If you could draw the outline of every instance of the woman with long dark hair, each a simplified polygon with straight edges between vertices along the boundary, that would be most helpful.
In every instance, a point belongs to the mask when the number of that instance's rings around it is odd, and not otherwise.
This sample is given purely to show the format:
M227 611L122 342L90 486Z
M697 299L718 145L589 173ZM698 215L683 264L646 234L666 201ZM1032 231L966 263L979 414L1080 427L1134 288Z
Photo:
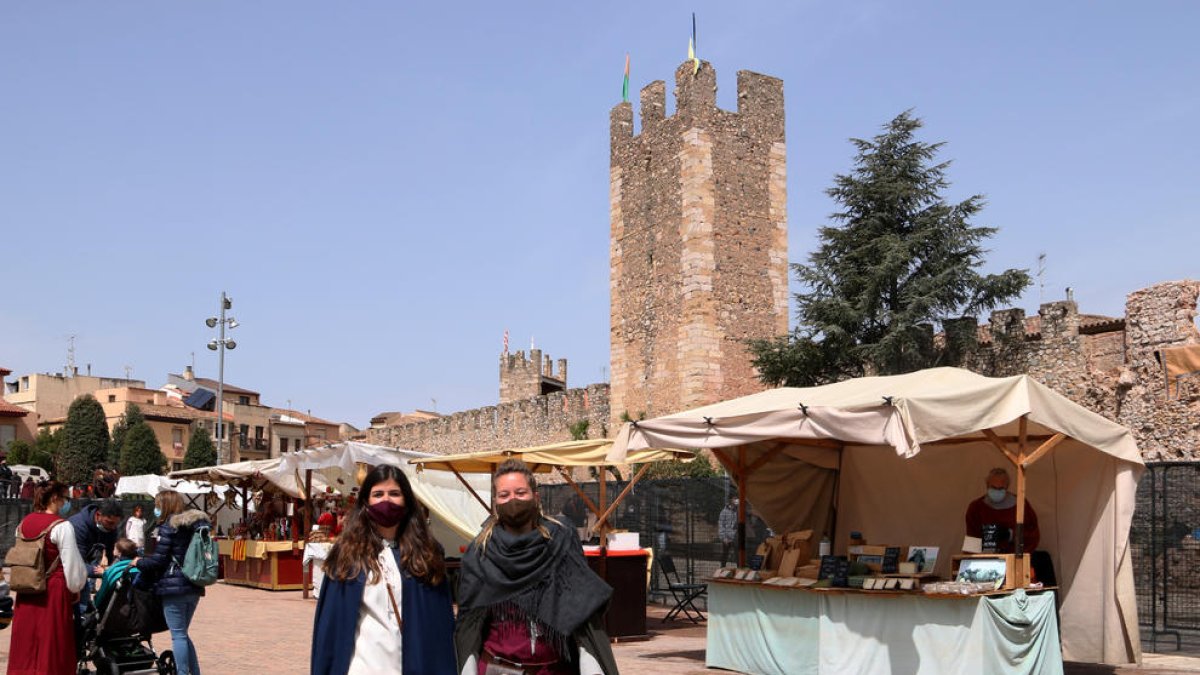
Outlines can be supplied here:
M401 673L408 675L453 675L456 671L453 637L454 621L443 551L429 532L425 507L416 499L408 479L399 467L385 464L374 467L364 478L354 508L346 515L345 526L330 551L323 567L325 576L317 606L310 664L312 674Z
M38 486L33 497L33 511L17 525L17 535L29 539L44 535L43 556L46 572L46 590L39 592L17 592L12 624L11 649L8 661L7 675L70 675L76 672L76 652L72 613L72 605L86 581L87 570L77 548L73 526L65 519L71 506L66 485L55 480Z
M459 613L455 638L461 675L483 675L494 672L517 672L526 675L616 675L618 671L602 620L613 590L588 567L575 531L542 514L532 471L520 460L509 458L498 466L492 478L493 514L464 556L459 591Z

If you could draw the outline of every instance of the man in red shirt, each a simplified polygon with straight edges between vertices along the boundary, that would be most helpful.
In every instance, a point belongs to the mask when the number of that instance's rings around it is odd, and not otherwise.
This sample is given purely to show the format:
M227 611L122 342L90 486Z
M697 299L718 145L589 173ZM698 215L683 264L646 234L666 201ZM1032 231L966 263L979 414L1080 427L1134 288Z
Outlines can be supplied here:
M999 527L996 553L1013 553L1016 527L1016 498L1008 489L1010 481L1007 469L997 467L991 470L986 478L987 494L971 502L967 509L965 517L967 536L982 538L984 525L993 524ZM1031 553L1036 549L1040 539L1037 515L1026 499L1024 513L1023 543L1025 553Z

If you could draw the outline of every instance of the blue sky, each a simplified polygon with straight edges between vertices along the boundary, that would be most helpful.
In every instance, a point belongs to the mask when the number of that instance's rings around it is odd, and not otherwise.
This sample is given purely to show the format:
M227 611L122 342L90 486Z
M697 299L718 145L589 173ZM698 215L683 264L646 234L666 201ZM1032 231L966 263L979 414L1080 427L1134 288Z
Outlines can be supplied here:
M1044 300L1060 299L1069 285L1084 312L1121 315L1126 293L1155 282L1198 276L1197 186L1200 175L1200 51L1194 47L1200 7L1196 2L903 2L405 3L390 1L53 2L14 0L0 4L0 234L6 290L0 306L0 364L20 373L61 370L72 333L79 365L119 377L127 364L153 387L193 361L202 376L217 376L204 318L215 313L222 289L233 297L239 347L226 358L227 380L262 392L265 401L362 426L377 411L422 408L448 412L495 403L502 334L507 327L514 348L527 348L531 337L554 358L567 357L574 387L602 379L608 359L608 111L619 100L624 54L632 53L631 99L650 80L668 79L685 56L692 10L699 16L699 55L718 69L718 104L733 109L736 70L756 70L785 80L789 174L790 259L804 261L834 206L824 193L834 174L850 169L852 137L867 137L908 107L925 120L924 140L945 142L954 199L984 193L989 204L976 223L999 227L987 268L1034 267L1038 253L1047 254ZM1035 285L1019 304L1036 312L1040 291Z

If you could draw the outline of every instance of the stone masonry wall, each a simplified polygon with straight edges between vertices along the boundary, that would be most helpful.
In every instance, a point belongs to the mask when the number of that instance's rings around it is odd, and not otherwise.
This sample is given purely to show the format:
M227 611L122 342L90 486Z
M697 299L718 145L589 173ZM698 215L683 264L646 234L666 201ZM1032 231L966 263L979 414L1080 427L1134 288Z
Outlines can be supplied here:
M1175 397L1168 398L1162 367L1154 355L1157 349L1200 343L1200 334L1195 323L1200 281L1163 282L1128 295L1125 320L1101 322L1097 327L1084 328L1075 302L1066 301L1043 304L1039 310L1040 332L1029 333L1023 309L1007 309L994 312L980 344L968 350L963 365L985 375L1002 376L1026 373L1072 400L1131 429L1146 460L1200 460L1200 381L1183 385Z
M745 338L777 336L786 332L788 315L786 201L786 156L782 81L746 71L738 72L738 112L721 111L715 104L716 75L710 64L702 61L698 71L689 60L675 72L676 113L665 117L666 84L656 80L641 91L641 133L633 134L633 108L628 102L617 105L611 112L610 216L611 220L611 356L613 424L622 413L659 415L762 390L744 345Z
M367 442L381 445L441 454L452 454L523 447L572 440L569 427L581 420L588 420L588 438L603 438L609 434L609 387L605 384L594 385L457 413L440 418L394 426L367 430Z
M557 360L557 372L554 368L554 363L549 355L544 355L540 349L532 348L527 359L523 351L501 354L499 375L500 387L499 403L503 404L541 395L543 378L549 378L558 381L565 389L567 382L567 359Z

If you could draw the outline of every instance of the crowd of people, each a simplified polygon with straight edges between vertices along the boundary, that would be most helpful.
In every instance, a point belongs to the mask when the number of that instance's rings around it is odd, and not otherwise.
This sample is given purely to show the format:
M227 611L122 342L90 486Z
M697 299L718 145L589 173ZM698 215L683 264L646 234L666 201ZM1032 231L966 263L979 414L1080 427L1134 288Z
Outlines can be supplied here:
M315 613L310 665L312 673L404 673L412 675L616 675L617 668L602 621L613 590L587 566L574 525L543 514L533 474L520 460L509 459L498 467L492 479L493 511L463 555L456 615L443 550L430 531L428 510L417 500L402 469L382 464L366 474L323 566L325 579ZM69 487L51 480L35 488L34 511L17 526L25 538L46 532L47 587L43 593L17 595L8 675L74 673L77 661L75 619L89 607L106 601L117 578L131 574L136 584L153 590L160 600L179 674L200 674L198 653L187 632L205 589L191 583L180 571L192 530L208 521L203 511L185 509L182 497L171 489L158 492L148 526L138 508L125 520L120 502L107 498L72 514ZM92 586L98 578L104 582L93 598ZM149 526L148 538L135 538Z
M67 675L75 672L80 655L78 640L83 616L104 604L114 584L121 575L130 574L134 583L158 597L171 637L179 674L196 674L200 672L195 649L186 632L204 589L191 583L181 572L192 529L208 521L203 511L185 509L182 497L173 490L161 490L155 498L155 514L149 525L153 551L143 556L146 524L139 508L126 520L121 502L111 498L92 503L73 513L70 487L53 479L36 485L33 497L33 510L17 527L17 535L26 539L44 537L43 552L45 582L43 591L18 591L14 609L7 675ZM99 592L93 593L96 581L101 581Z

